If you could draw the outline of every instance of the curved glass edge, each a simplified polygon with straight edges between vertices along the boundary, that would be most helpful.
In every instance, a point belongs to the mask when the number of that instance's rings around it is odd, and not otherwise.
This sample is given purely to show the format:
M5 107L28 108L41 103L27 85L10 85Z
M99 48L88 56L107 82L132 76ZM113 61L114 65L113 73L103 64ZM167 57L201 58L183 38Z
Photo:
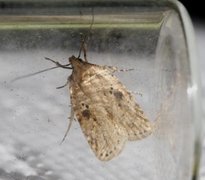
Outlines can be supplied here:
M189 15L187 11L183 5L178 1L174 0L169 0L169 2L173 4L175 8L178 12L181 19L182 25L182 27L184 31L185 39L187 47L187 51L190 63L191 80L191 84L189 88L189 93L191 93L193 105L193 109L195 120L195 146L193 170L193 175L192 179L195 180L199 179L198 175L199 175L201 153L202 147L202 138L203 134L202 119L202 108L200 100L201 98L201 81L200 79L198 67L199 67L198 62L196 51L195 38L194 29Z

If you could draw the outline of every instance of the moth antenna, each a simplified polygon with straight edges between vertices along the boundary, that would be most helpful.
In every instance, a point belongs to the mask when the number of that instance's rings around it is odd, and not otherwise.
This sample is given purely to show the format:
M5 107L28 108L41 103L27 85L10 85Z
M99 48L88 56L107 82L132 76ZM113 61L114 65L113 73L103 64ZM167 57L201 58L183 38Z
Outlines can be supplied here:
M68 69L72 69L72 67L67 67L71 64L67 64L63 65L58 62L46 57L45 56L45 60L47 60L52 62L57 66L53 67L44 69L33 73L28 74L15 78L12 80L11 79L11 83L15 82L15 81L27 78L41 73L52 70L53 69L60 68L58 67Z
M71 63L63 65L61 64L57 61L51 59L47 57L45 57L45 61L46 60L53 62L57 67L59 67L67 69L72 69L71 67L67 67L72 64L69 64Z
M92 7L92 20L90 25L89 30L87 34L88 35L83 36L81 33L81 44L78 57L79 59L82 51L83 50L84 55L84 59L87 63L88 61L87 60L86 45L86 41L87 41L89 36L90 36L93 24L94 24L94 10Z
M11 81L11 82L15 82L15 81L27 78L41 73L54 69L58 68L60 67L56 66L54 67L48 68L41 70L40 71L28 74L15 78L12 80Z

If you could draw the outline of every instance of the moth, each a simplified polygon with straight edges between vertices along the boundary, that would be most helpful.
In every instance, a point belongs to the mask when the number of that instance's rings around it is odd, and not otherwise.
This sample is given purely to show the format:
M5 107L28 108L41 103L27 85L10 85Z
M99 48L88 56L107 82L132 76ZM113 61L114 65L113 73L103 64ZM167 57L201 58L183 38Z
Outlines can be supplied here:
M59 67L70 69L72 69L72 74L68 77L68 81L64 86L58 87L61 88L69 84L69 90L71 102L71 114L69 126L63 140L64 140L71 126L72 120L76 117L85 136L91 148L98 159L103 161L107 161L119 155L127 141L133 141L143 139L152 133L152 123L147 119L139 105L135 101L134 97L118 79L113 73L118 70L114 67L97 65L87 62L86 57L84 61L80 57L70 56L68 65L62 65L58 62L47 58L45 59L52 61Z
M119 155L127 141L133 141L143 139L152 133L153 129L153 125L147 118L140 107L136 102L134 97L113 73L117 71L117 68L108 66L102 66L88 62L86 56L85 37L81 44L80 52L78 57L72 56L69 59L69 63L65 65L60 64L60 63L49 58L44 58L56 64L55 67L50 68L18 78L14 79L14 81L20 79L53 69L60 67L73 70L66 84L57 88L63 88L69 84L69 90L71 102L71 116L69 125L62 141L64 141L71 126L72 122L76 117L84 134L91 148L98 159L103 161L107 161ZM79 57L82 49L84 52L84 60Z

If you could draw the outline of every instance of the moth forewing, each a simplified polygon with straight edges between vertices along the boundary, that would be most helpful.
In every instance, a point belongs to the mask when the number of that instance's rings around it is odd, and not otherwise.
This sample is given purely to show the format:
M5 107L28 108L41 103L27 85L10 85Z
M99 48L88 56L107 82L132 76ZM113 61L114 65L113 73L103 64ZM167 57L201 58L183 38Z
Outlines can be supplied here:
M91 148L100 160L109 160L118 155L122 150L126 141L129 140L136 140L141 139L149 135L152 131L152 126L151 124L144 115L138 104L136 104L134 97L128 91L124 85L113 75L110 67L106 68L106 66L101 66L82 61L79 59L72 56L72 60L70 62L73 68L73 71L70 77L70 88L71 102L76 117L80 124L82 130Z

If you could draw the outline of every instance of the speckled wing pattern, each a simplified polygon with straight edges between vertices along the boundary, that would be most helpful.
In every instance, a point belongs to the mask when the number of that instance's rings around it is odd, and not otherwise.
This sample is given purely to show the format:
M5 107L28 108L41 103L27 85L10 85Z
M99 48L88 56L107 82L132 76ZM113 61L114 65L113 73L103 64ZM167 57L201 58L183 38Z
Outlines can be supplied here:
M112 69L105 66L101 66L84 62L83 69L77 69L70 77L70 89L71 101L75 115L80 124L82 130L91 148L99 159L104 161L109 160L118 155L123 148L126 141L138 140L147 137L152 131L152 123L144 116L143 112L131 94L126 88L113 74Z

